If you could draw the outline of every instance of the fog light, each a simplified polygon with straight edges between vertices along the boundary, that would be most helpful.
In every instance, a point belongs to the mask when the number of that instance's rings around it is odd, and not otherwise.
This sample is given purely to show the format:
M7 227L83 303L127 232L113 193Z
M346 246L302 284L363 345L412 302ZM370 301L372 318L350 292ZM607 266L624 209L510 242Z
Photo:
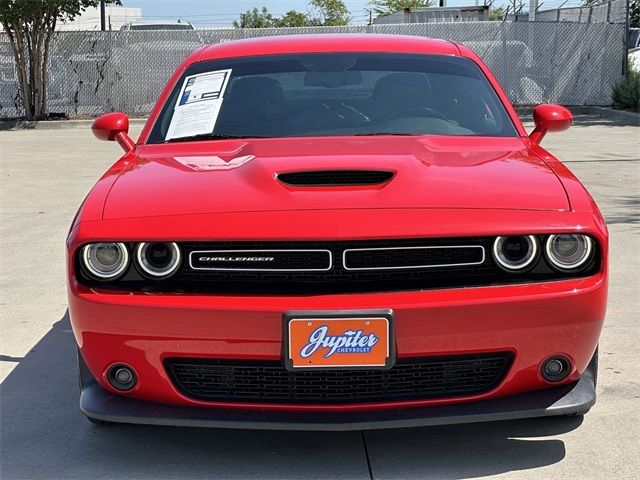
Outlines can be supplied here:
M130 370L126 368L120 368L115 371L114 377L117 382L121 384L127 384L131 381L132 377L132 374Z
M107 378L112 387L118 390L123 391L131 390L137 384L137 378L133 369L125 365L119 364L120 365L115 365L110 368L107 373Z
M541 368L541 375L546 381L553 382L557 382L563 380L569 375L571 368L571 363L566 357L560 356L555 356L543 361Z

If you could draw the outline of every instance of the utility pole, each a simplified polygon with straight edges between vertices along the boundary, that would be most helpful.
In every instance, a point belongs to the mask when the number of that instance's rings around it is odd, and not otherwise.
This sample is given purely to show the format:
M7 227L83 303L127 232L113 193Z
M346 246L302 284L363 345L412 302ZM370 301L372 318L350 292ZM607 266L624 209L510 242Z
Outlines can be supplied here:
M100 2L100 14L101 26L101 30L104 31L106 30L106 15L105 2L106 1L102 0Z

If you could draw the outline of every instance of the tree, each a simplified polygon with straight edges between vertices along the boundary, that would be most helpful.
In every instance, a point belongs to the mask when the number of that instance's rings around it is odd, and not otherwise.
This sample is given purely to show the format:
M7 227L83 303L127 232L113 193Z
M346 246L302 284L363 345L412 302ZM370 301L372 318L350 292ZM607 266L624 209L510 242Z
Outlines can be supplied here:
M286 27L324 26L345 25L349 23L349 11L342 0L310 0L309 4L313 11L307 14L292 10L288 12L283 16L279 18L273 16L266 7L251 9L240 15L239 20L234 20L232 25L236 28L263 28Z
M640 28L640 0L630 0L629 7L629 23L630 27L636 28Z
M489 18L490 21L502 21L504 17L505 13L505 12L502 6L497 8L492 8L490 9Z
M18 75L18 86L27 120L38 120L46 118L47 86L47 66L51 41L58 21L71 21L89 7L97 7L99 0L0 0L0 22L7 34L14 58ZM121 4L120 0L107 0L106 3Z
M310 0L310 6L316 10L314 17L310 17L311 23L315 25L330 26L338 26L347 25L350 20L350 12L342 0Z
M306 14L292 10L283 16L275 21L275 27L300 27L311 26L312 24L309 18Z
M428 7L432 6L431 0L371 0L370 4L374 12L379 16L385 16L396 12L403 11L408 8L411 9Z
M267 28L274 27L276 21L266 7L262 7L262 9L254 8L252 10L248 10L244 13L240 14L240 19L232 21L235 28Z

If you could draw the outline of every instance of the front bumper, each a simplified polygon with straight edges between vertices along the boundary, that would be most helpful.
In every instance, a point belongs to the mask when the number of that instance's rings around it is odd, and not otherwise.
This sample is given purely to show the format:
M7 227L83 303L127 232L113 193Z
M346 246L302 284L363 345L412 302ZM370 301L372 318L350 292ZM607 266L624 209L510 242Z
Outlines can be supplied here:
M80 407L85 416L107 422L177 426L247 429L286 430L346 431L443 425L554 416L585 413L596 402L595 381L595 361L591 363L576 383L506 397L459 404L374 411L366 410L343 412L317 411L284 411L221 409L161 405L116 395L105 391L91 377L83 386L80 399Z
M571 360L572 370L565 383L575 383L586 369L597 346L606 308L606 277L602 274L587 278L542 284L397 293L298 297L267 297L119 294L83 290L73 283L70 293L70 312L74 333L82 355L92 376L101 388L113 394L118 394L106 380L106 370L115 363L127 363L135 369L139 379L137 387L123 395L145 402L196 408L284 411L338 412L430 407L508 397L550 387L539 374L540 362L553 355L562 354ZM265 360L280 360L282 356L282 313L288 310L356 310L388 307L394 311L396 350L400 358L506 351L514 352L514 361L500 385L487 393L466 397L337 405L313 405L218 402L202 401L186 396L178 390L170 378L163 363L166 358L203 358Z

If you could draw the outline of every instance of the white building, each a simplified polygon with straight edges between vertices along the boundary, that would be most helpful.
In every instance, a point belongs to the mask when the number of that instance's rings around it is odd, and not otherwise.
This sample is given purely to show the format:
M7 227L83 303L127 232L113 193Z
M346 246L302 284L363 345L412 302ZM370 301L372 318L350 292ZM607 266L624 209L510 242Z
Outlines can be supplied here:
M475 6L443 7L408 8L391 14L379 17L373 20L373 24L395 24L418 23L443 23L473 21L489 21L489 6L485 5L481 6L476 5Z
M142 11L140 8L109 6L108 4L105 8L105 24L107 30L119 30L123 24L128 23L139 22L142 18ZM100 7L94 8L88 8L80 15L70 22L64 22L57 25L56 30L60 31L69 30L101 30L101 22Z

